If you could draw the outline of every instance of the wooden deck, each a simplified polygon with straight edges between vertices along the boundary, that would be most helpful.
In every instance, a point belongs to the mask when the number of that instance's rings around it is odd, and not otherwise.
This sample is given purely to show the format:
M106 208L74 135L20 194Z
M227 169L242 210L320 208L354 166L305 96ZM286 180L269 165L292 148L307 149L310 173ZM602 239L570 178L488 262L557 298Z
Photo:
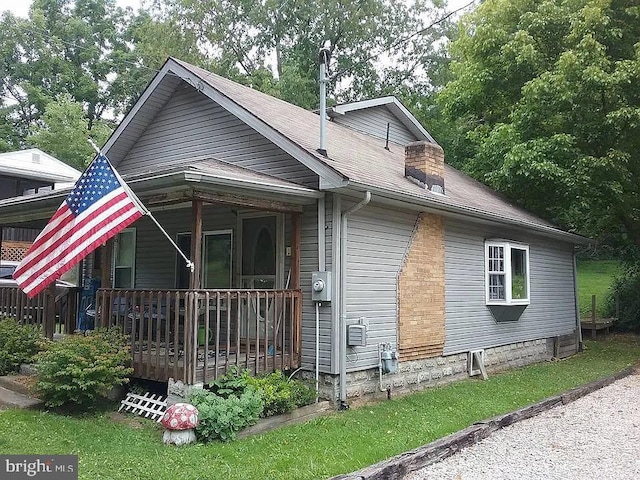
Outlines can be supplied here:
M121 328L131 338L133 377L157 381L180 380L188 384L212 381L234 366L257 373L298 368L300 361L301 329L301 290L175 290L165 291L100 289L98 293L98 309L96 313L96 326Z
M597 331L604 330L607 336L610 332L610 328L616 323L616 318L596 318L595 321L590 318L587 319L581 319L581 326L582 330L590 330L592 339L596 338Z

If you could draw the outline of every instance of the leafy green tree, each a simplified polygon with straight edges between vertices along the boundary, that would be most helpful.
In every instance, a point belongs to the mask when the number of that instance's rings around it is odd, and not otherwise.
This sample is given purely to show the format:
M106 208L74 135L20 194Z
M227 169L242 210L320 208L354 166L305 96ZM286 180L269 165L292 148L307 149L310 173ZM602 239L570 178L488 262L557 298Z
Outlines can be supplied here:
M34 127L33 132L27 139L29 143L52 155L79 170L83 171L95 155L95 151L88 141L89 137L99 145L104 143L112 131L112 127L100 119L93 123L93 128L89 129L89 125L81 104L73 100L68 93L47 104L40 123Z
M439 97L439 105L456 134L446 149L452 162L537 213L562 225L619 245L640 245L640 125L640 5L634 0L487 0L472 14L464 18L460 37L452 46L454 80L448 84Z
M125 33L131 21L132 13L116 7L114 0L34 0L28 18L24 19L5 12L0 19L0 100L6 113L4 117L10 124L20 146L25 146L27 137L33 128L38 125L48 104L60 95L68 95L83 106L83 112L90 130L106 116L118 115L130 105L132 93L117 80L132 67L131 45L127 43ZM15 148L15 138L9 144Z
M181 36L188 38L195 37L214 71L306 108L318 107L318 50L327 40L332 56L329 91L337 101L358 99L388 93L395 93L430 81L424 67L428 65L428 58L438 51L448 23L444 23L418 34L426 19L438 17L444 10L444 1L417 0L410 8L403 2L395 0L373 0L309 2L305 0L278 1L274 0L216 0L200 2L189 0L156 0L154 14L157 21L170 22L181 29Z

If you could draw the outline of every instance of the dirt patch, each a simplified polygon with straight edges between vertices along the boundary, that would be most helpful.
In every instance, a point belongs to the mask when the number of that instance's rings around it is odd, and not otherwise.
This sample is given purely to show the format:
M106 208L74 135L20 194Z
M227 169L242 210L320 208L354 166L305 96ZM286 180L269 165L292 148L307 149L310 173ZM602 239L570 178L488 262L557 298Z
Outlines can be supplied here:
M37 390L35 386L37 380L35 376L31 375L12 375L9 377L11 381L23 387L22 390L28 395L32 397L37 398Z
M144 427L149 424L149 421L137 416L129 414L125 414L120 412L111 412L107 415L114 423L122 424L134 429L140 429Z

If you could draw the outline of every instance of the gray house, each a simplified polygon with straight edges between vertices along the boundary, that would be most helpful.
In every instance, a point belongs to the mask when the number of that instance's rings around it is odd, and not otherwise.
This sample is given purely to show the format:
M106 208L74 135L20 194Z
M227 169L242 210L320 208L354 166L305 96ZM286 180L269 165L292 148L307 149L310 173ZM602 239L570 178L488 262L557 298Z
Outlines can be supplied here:
M169 59L103 148L111 162L195 266L193 274L148 216L142 218L104 247L91 262L102 283L96 306L97 323L121 325L132 337L132 352L136 376L162 381L207 382L236 364L256 372L278 368L317 374L321 395L342 404L357 396L415 389L472 374L477 370L525 364L575 352L579 345L574 249L585 238L563 231L508 202L495 192L445 164L442 148L396 98L388 97L333 107L327 111L326 156L318 151L320 116L175 59ZM13 226L45 222L64 197L56 192L0 202L0 223Z

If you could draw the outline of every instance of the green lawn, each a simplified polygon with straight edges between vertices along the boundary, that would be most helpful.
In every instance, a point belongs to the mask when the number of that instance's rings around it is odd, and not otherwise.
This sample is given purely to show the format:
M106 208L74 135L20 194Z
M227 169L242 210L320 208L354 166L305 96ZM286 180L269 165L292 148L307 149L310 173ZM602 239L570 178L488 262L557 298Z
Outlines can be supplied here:
M585 352L565 361L544 363L492 376L486 381L470 379L409 396L327 416L303 425L286 427L266 434L226 444L217 443L176 448L162 446L160 430L156 425L144 422L141 429L115 423L105 414L79 418L49 413L11 410L0 412L0 453L7 454L78 454L81 479L151 479L155 480L228 478L234 479L314 479L349 472L432 441L483 419L507 412L595 379L615 373L640 360L640 342L638 338L614 336L594 343L588 342Z
M605 316L604 306L610 287L615 276L619 273L621 265L619 261L615 260L579 260L577 264L578 284L578 293L581 318L591 316L592 294L596 295L597 313L601 316Z

